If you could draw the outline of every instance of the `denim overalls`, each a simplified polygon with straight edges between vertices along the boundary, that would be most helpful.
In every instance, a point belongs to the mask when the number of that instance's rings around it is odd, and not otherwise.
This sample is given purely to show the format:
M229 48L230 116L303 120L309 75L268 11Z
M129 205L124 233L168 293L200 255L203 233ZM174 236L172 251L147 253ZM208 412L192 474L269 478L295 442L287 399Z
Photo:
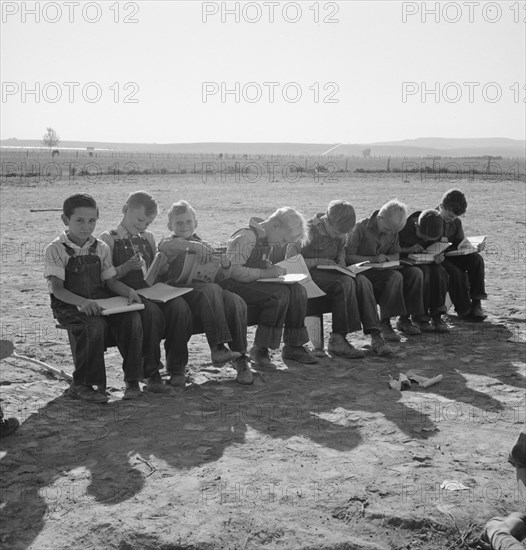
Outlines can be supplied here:
M110 234L114 237L113 254L113 263L115 267L122 265L139 252L145 261L147 268L151 265L154 257L154 253L148 240L140 235L122 238L118 237L117 231L111 229ZM135 289L144 288L145 284L142 272L141 270L132 270L119 280L123 283Z
M80 256L75 253L74 249L65 243L62 243L69 257L65 270L65 275L64 288L77 295L90 299L108 298L110 295L101 279L101 273L102 269L101 260L97 253L97 246L98 242L96 239L90 247L88 255ZM78 312L77 308L58 299L51 293L51 306L55 317L62 325L78 321Z
M123 358L124 377L126 381L137 381L142 375L142 327L139 314L135 312L106 316L89 316L78 310L77 306L65 303L51 294L51 305L55 318L67 329L75 367L73 377L75 384L96 385L102 388L106 388L106 376L104 358L104 352L110 336L116 343ZM97 252L98 241L96 239L90 247L87 255L79 256L67 243L62 243L69 257L65 272L64 288L77 295L89 299L108 298L110 294L101 278L102 264Z
M249 226L249 230L253 231L256 237L256 243L248 259L244 265L244 267L266 269L269 265L270 258L272 251L272 247L268 244L268 240L266 235L263 237L259 236L257 231L253 228Z

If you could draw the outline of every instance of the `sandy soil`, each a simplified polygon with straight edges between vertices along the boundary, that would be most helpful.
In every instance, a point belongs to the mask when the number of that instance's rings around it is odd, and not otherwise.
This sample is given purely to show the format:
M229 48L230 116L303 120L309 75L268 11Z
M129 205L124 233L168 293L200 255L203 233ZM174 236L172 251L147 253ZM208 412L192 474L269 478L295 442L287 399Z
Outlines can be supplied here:
M112 399L106 406L92 406L62 396L67 383L13 357L1 362L2 405L6 413L23 421L18 434L0 442L1 498L0 548L10 549L248 549L441 549L484 548L477 538L486 518L519 508L512 467L505 460L525 416L525 268L524 181L503 180L498 182L410 178L368 175L323 185L305 178L298 183L258 181L252 185L220 180L204 182L197 176L154 176L141 178L137 185L81 182L28 187L2 186L1 338L14 340L17 352L71 371L72 363L66 335L54 326L42 271L42 249L62 230L59 212L29 212L30 208L60 208L65 197L82 189L92 193L102 206L98 232L120 221L120 208L130 190L149 189L163 207L152 228L158 238L166 234L166 211L173 200L185 198L197 207L200 236L221 243L252 214L265 215L280 205L292 205L311 217L335 197L353 201L360 219L389 198L399 197L413 209L436 206L444 190L457 185L468 195L469 208L464 223L467 234L488 234L486 322L479 324L462 323L451 314L452 334L440 337L429 334L401 342L392 359L378 359L369 352L363 361L321 359L317 365L303 366L275 355L276 370L257 371L254 386L240 387L231 368L213 369L203 336L191 339L189 371L191 383L185 391L166 396L147 395L142 403L123 402L119 355L114 347L106 355ZM410 368L428 376L442 373L445 379L431 388L399 392L387 388L388 377ZM356 333L350 340L367 349L366 337ZM330 332L330 316L325 316L325 332ZM441 489L446 479L457 483Z

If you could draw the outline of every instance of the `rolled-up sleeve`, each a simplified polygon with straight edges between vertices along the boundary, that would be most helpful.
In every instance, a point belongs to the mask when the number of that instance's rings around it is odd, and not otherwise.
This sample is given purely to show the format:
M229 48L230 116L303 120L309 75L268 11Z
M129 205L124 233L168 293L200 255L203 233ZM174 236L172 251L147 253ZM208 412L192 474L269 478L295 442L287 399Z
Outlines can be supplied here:
M65 268L66 266L64 256L61 254L58 243L52 243L46 247L44 254L45 258L44 277L49 278L50 276L54 276L63 281L65 280Z
M113 250L114 245L115 241L114 236L112 235L108 232L104 232L99 235L98 239L102 241L107 244L110 249L110 252L114 251Z
M248 260L256 243L256 238L254 234L251 230L243 230L230 240L227 245L226 258L230 261L231 265L226 274L228 277L241 282L253 282L262 277L261 269L245 267L244 265Z
M100 245L99 253L101 261L101 280L105 281L110 279L116 276L117 274L112 262L111 252L109 247L105 242L100 242L99 247Z

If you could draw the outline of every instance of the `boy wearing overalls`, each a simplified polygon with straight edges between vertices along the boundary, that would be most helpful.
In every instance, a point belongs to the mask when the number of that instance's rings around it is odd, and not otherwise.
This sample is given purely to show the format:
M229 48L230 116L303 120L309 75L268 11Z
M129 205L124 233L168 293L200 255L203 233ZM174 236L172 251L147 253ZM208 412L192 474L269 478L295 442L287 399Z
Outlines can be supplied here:
M306 222L302 215L290 207L283 207L274 212L268 219L250 218L249 227L238 231L231 236L227 244L227 260L230 264L226 279L220 283L225 288L240 295L248 305L258 305L260 314L253 347L250 351L250 357L258 368L272 365L269 355L269 349L279 349L283 331L284 346L281 354L284 360L293 360L306 364L314 364L317 360L304 345L308 342L309 338L305 325L305 317L307 309L307 292L301 284L289 284L258 282L258 279L279 277L287 270L273 264L284 259L286 247L291 243L304 242L306 235Z
M92 236L98 217L98 210L95 200L88 194L75 194L64 201L62 220L68 228L45 249L45 276L48 280L53 313L58 322L68 330L75 368L72 383L68 391L70 396L89 402L104 403L109 400L105 392L106 380L104 353L109 334L113 337L123 358L123 368L126 387L123 399L134 399L142 396L138 382L142 375L142 327L140 317L136 311L101 317L102 308L93 300L110 297L112 293L128 297L128 303L141 301L135 290L117 281L108 245Z
M159 371L161 364L160 342L165 337L166 366L172 385L185 387L185 371L188 360L188 349L187 344L192 335L193 323L192 313L187 303L181 296L165 303L158 304L144 298L142 299L145 309L140 312L143 329L143 368L147 391L157 393L169 392L169 386L164 385ZM143 264L148 268L152 263L156 249L154 234L146 230L156 217L158 209L156 201L147 193L139 191L129 195L123 210L123 218L117 228L103 233L99 236L110 248L118 279L131 288L138 289L147 287L142 270Z

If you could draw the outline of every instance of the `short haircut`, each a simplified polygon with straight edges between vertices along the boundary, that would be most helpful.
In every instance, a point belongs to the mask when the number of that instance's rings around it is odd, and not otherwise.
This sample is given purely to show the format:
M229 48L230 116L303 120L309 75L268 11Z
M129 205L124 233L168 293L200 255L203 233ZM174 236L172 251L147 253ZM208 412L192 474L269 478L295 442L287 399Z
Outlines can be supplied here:
M395 199L384 204L379 211L378 215L392 223L387 224L394 230L399 231L404 227L407 220L408 214L407 206L401 202Z
M138 192L131 193L126 201L126 205L132 208L139 208L142 206L144 206L146 216L156 215L158 211L157 203L150 194L143 191L136 191Z
M299 242L304 243L307 235L307 227L305 217L294 209L290 207L282 207L269 216L268 220L277 222L289 231L293 242Z
M441 204L446 210L450 210L452 212L457 216L459 216L465 213L467 209L467 201L465 196L460 190L456 189L449 189L443 196L441 200Z
M74 213L75 209L84 207L91 208L95 208L97 212L97 217L99 214L98 208L95 199L91 195L84 193L81 193L72 195L65 200L63 204L63 214L66 218L70 218Z
M333 200L328 206L326 214L329 221L340 233L347 233L354 227L356 220L355 212L353 207L349 202L342 200Z
M191 206L191 204L184 200L180 200L180 201L173 203L171 207L168 212L168 226L171 230L172 225L175 216L183 214L190 212L193 216L195 220L196 216L196 210Z
M443 230L443 218L437 210L433 209L428 209L423 211L422 211L418 218L418 226L421 232L425 235L431 239L437 239L442 236Z

